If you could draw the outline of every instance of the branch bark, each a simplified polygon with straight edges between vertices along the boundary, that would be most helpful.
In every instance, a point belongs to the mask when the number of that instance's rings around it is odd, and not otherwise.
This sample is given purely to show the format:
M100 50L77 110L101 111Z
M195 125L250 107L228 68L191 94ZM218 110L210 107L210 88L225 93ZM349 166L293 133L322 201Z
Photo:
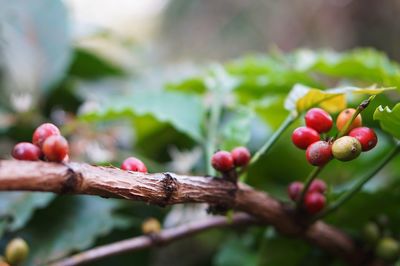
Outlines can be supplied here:
M49 264L49 266L76 266L85 264L107 257L120 254L144 249L156 246L165 245L176 240L196 234L210 229L252 224L256 223L256 220L252 217L244 213L240 213L228 220L226 217L212 217L208 219L179 226L174 228L164 229L159 233L151 235L144 235L102 246L97 247L58 261Z
M318 221L311 225L303 222L291 211L292 209L263 192L255 190L247 185L241 183L237 185L219 178L196 176L177 175L172 173L145 174L134 172L123 171L117 168L94 166L82 163L59 164L39 161L35 162L24 161L2 160L0 164L0 191L16 190L35 191L42 191L58 193L98 195L104 197L122 198L132 200L141 201L162 206L184 203L207 203L227 207L250 214L262 222L273 226L284 235L301 238L325 250L334 255L342 258L352 265L363 265L365 257L363 253L356 245L351 238L340 230L321 221Z

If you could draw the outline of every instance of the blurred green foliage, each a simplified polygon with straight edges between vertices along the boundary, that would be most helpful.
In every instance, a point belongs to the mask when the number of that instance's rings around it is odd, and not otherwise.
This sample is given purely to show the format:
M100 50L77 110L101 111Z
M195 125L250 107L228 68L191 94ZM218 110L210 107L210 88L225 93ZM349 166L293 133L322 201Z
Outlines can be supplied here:
M230 62L205 66L195 75L177 81L163 80L164 86L155 88L141 87L140 77L130 75L136 71L123 69L90 51L74 46L69 39L65 8L57 1L35 0L46 8L46 12L40 12L40 5L27 6L20 1L3 5L2 12L9 10L29 10L23 14L34 19L31 30L39 36L36 42L26 41L27 32L14 30L19 20L0 19L0 26L17 34L19 42L28 47L40 47L48 60L39 82L33 91L17 88L23 92L34 95L39 94L30 109L21 111L11 104L10 81L15 75L9 71L11 65L19 63L10 56L2 63L1 92L5 103L0 110L1 118L12 117L9 123L0 123L0 143L8 148L1 150L0 158L9 158L8 150L17 141L29 139L34 127L41 122L50 120L61 125L72 142L84 138L79 129L89 134L89 140L108 129L117 128L127 120L129 133L114 141L113 148L116 154L109 163L119 163L125 154L135 154L144 159L152 171L174 171L173 162L182 163L186 157L174 157L169 150L173 147L182 152L205 146L209 131L210 111L217 97L221 115L217 130L216 148L230 149L238 145L246 145L254 152L263 145L289 114L295 111L299 117L294 124L285 131L272 150L249 168L247 183L286 201L286 187L292 180L304 180L311 168L306 162L304 152L297 150L289 139L293 129L302 124L302 112L313 105L330 104L333 117L343 106L355 106L371 94L380 93L363 114L364 124L376 128L380 139L377 148L348 163L333 161L319 176L330 184L329 200L333 200L349 189L354 182L366 172L393 146L393 137L400 138L399 106L400 66L380 52L370 49L357 49L346 52L299 50L286 54L276 51L267 54L247 56ZM27 265L34 265L97 245L139 235L141 221L150 216L168 220L176 211L172 208L163 209L142 204L93 197L73 196L58 196L42 193L13 192L0 194L0 248L14 235L20 235L27 239L33 249ZM341 265L326 254L302 242L280 236L270 228L251 228L240 231L225 230L217 237L215 232L208 232L191 239L199 250L192 250L193 256L173 265ZM398 208L399 196L399 158L395 158L361 193L326 220L359 238L362 225L380 213L387 214L393 226L400 222ZM134 262L139 265L160 265L164 253L151 250L107 259L94 265L128 265ZM206 162L203 154L187 165L187 173L206 174ZM13 55L8 46L0 45L0 54ZM397 87L395 90L361 90L373 86L380 88ZM59 109L67 113L68 119L59 117ZM1 31L0 38L9 38L8 31ZM82 106L95 102L95 107L87 110ZM398 227L390 226L394 235L400 234ZM379 122L372 120L374 111ZM380 105L389 107L385 109L375 109ZM150 79L159 78L156 72ZM299 94L296 90L300 86L303 91Z

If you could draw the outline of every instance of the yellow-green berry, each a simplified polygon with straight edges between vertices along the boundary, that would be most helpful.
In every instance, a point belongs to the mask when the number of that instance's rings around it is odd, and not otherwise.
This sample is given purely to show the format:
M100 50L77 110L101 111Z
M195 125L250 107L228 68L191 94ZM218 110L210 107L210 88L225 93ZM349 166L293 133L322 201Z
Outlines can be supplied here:
M29 247L25 240L21 238L15 238L8 243L6 247L5 253L6 261L12 265L17 265L24 261L27 257L29 252Z
M335 158L342 161L348 161L352 160L356 158L360 155L362 148L360 143L356 138L348 136L343 136L335 141L332 146L332 153Z
M398 241L390 237L383 237L377 244L375 251L376 256L384 260L388 261L392 261L398 258L400 250L400 246Z

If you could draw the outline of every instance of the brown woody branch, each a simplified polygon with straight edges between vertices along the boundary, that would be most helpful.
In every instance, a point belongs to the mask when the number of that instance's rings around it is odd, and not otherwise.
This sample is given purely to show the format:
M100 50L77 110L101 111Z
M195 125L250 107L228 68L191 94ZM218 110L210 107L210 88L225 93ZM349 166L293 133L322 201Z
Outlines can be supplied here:
M101 246L85 251L64 259L52 263L48 266L75 266L84 264L98 260L106 257L149 248L155 246L161 246L182 238L191 236L200 232L211 229L233 226L253 224L257 221L254 218L244 213L240 213L232 217L232 219L228 219L225 217L213 217L200 221L182 225L174 228L165 229L156 234L140 236L106 245Z
M111 167L102 167L79 163L70 163L66 165L39 161L38 162L3 160L0 164L0 191L14 190L43 191L58 193L85 194L141 201L162 206L184 203L208 203L232 208L249 214L263 222L273 225L279 232L285 235L302 238L334 255L342 258L354 266L364 264L365 256L357 247L351 238L338 229L319 221L311 225L307 224L292 212L290 208L263 192L255 190L244 184L235 185L231 182L217 178L197 176L187 176L168 173L145 174L125 171Z

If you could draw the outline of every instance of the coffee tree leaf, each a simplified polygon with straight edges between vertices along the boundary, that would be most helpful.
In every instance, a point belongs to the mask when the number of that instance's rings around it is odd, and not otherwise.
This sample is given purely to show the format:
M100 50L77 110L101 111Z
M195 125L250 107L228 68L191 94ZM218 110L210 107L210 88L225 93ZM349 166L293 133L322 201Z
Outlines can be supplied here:
M177 130L189 136L195 140L199 141L203 139L202 126L205 113L205 109L199 96L192 94L187 94L179 92L165 91L141 91L129 96L111 98L104 102L98 110L88 113L82 114L81 118L87 121L101 121L124 118L134 118L137 116L151 115L159 121L169 123Z
M380 106L375 110L374 115L374 119L379 121L382 129L393 136L394 137L400 140L400 103L397 103L391 110L389 106L384 106L386 107Z

